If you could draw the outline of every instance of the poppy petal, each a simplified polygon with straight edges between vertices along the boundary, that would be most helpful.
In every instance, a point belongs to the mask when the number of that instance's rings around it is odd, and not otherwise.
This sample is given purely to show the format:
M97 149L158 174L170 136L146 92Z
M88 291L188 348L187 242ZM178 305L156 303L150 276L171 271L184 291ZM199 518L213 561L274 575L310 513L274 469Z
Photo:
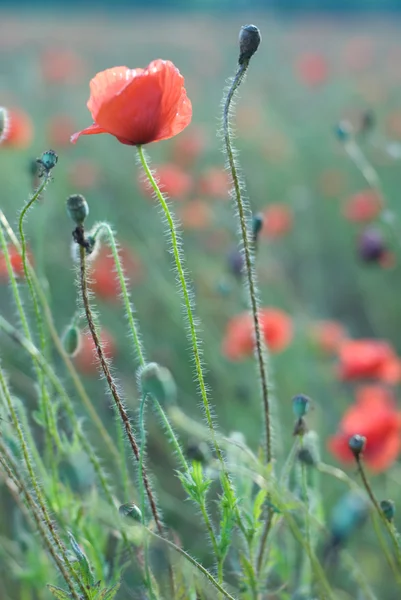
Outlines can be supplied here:
M81 135L90 135L106 133L108 132L95 123L90 126L79 132L73 134L70 139L71 143L75 144Z
M97 117L103 105L113 100L114 97L122 91L133 78L143 72L143 69L130 69L125 66L121 66L108 69L97 74L90 82L90 97L87 103L87 106L92 115L93 120L97 122Z

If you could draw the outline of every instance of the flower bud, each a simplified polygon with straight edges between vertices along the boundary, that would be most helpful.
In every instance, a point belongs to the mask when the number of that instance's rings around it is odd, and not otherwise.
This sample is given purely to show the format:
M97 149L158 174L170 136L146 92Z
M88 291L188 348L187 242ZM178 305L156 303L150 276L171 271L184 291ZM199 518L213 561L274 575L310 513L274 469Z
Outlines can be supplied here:
M394 518L395 514L395 503L391 500L382 500L380 503L380 507L386 519L390 522L392 522Z
M238 61L240 65L250 60L250 59L258 49L261 39L260 31L256 26L252 25L246 25L241 28L239 36L239 45L240 53Z
M162 406L165 405L174 403L176 399L177 391L175 382L170 371L166 368L161 366L156 363L149 363L139 371L139 380L143 395L149 394L155 398Z
M129 518L137 522L141 523L142 521L142 515L141 511L138 506L132 503L126 503L128 504L124 504L119 507L119 513L121 517Z
M76 225L82 225L89 213L89 207L86 200L83 196L79 194L75 194L68 197L67 202L67 212L70 217Z
M372 263L380 261L387 252L387 249L381 233L378 229L369 228L362 233L358 241L358 253L360 258L365 262Z
M206 442L203 441L198 443L195 439L189 442L189 443L186 449L186 455L189 460L192 461L198 462L203 464L207 464L211 457L210 449Z
M345 142L349 140L352 134L352 129L351 124L347 121L340 121L335 127L334 131L335 135L340 142Z
M49 150L45 152L44 152L40 158L41 159L37 159L37 162L42 166L44 170L48 172L52 170L54 168L58 161L58 156L53 150Z
M0 144L6 138L8 129L8 115L7 111L4 107L0 107Z
M365 437L358 434L352 436L349 440L348 445L353 454L356 459L360 459L359 458L364 449L366 445L366 437Z
M242 252L237 248L233 248L229 253L227 258L228 262L228 267L230 271L237 279L241 279L243 273L244 267L244 258Z
M257 213L259 214L254 215L252 221L252 232L254 243L256 243L258 239L258 237L263 227L263 216L261 213Z
M62 338L63 346L67 354L71 357L75 356L79 352L81 338L79 328L75 325L70 325L66 330Z
M308 411L310 407L310 399L306 396L302 394L299 394L292 399L293 410L295 417L299 419L305 416Z

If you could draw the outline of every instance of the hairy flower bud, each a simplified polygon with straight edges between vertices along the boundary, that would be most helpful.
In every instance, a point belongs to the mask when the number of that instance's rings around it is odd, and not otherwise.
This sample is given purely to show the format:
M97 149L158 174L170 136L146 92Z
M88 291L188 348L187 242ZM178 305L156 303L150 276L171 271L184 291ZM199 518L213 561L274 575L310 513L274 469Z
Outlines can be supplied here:
M128 504L124 504L119 507L119 513L121 517L129 518L137 522L142 522L142 515L141 511L139 507L132 503L126 503Z
M66 330L64 334L62 339L64 348L67 354L71 357L75 356L78 352L80 347L80 340L81 342L80 332L78 328L75 324L71 324Z
M88 204L86 200L83 196L79 194L75 194L68 197L67 202L67 212L70 217L76 225L82 225L89 213L89 208Z
M175 402L177 393L176 385L171 373L167 368L163 367L156 363L149 363L140 370L139 375L140 387L141 385L143 395L149 394L155 398L161 405L171 404Z
M389 522L393 521L395 514L395 505L394 501L390 500L382 500L380 503L380 507L385 517Z
M366 443L366 437L357 434L352 436L349 440L348 444L350 449L354 455L354 456L358 460L365 447Z
M241 28L239 36L239 43L240 53L238 61L240 65L250 60L250 59L254 54L257 50L261 41L261 37L259 29L253 25L246 25Z

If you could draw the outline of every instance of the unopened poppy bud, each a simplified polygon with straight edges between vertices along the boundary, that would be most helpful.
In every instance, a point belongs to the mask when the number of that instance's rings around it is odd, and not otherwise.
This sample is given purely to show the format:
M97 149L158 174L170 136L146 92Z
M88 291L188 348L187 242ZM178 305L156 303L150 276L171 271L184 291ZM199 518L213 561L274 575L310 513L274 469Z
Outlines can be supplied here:
M310 448L303 447L301 448L300 448L297 454L298 461L308 466L315 466L317 463L314 455Z
M340 121L335 127L334 132L337 138L340 142L344 142L348 141L351 136L352 132L352 128L350 123L346 121Z
M140 386L141 386L143 395L149 394L155 398L161 405L171 404L175 402L177 393L176 385L171 373L167 368L163 367L156 363L148 363L139 373Z
M79 194L75 194L68 197L67 202L67 212L70 217L76 225L82 225L89 213L89 208L88 204L86 200L83 196Z
M249 60L254 54L257 50L261 41L261 35L259 30L256 26L252 25L246 25L241 28L239 36L239 43L240 53L238 61L240 65Z
M252 229L253 239L256 244L259 235L263 227L263 215L259 213L255 215L254 216L252 220Z
M381 233L378 229L369 228L362 233L358 241L358 253L360 258L365 262L372 263L380 261L387 252L387 249Z
M365 447L366 443L366 437L357 434L352 436L349 440L348 445L354 456L357 460L359 458Z
M395 514L395 503L391 500L382 500L380 503L380 507L385 517L389 522L393 521Z
M78 353L80 346L81 337L79 329L76 325L70 325L65 332L62 339L64 348L67 354L72 357Z
M58 161L58 156L55 151L51 150L47 150L49 151L44 152L40 158L36 161L48 172L50 171L54 168Z
M129 518L137 522L142 522L142 515L141 511L138 506L132 503L126 503L128 504L124 504L119 507L119 512L120 516L125 518Z
M7 111L4 107L0 107L0 144L6 138L8 127L8 115Z
M292 399L293 410L295 417L299 419L305 416L308 411L310 407L310 399L306 396L302 394L299 394Z

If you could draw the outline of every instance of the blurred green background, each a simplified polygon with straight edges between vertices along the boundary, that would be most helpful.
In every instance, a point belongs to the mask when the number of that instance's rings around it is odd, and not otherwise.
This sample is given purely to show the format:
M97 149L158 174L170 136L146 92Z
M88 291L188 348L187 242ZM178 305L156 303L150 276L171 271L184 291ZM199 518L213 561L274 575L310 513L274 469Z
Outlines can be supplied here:
M322 318L341 321L352 337L375 337L390 341L400 353L400 262L389 269L360 262L355 245L362 226L345 220L342 208L350 196L367 188L364 178L346 156L333 130L344 117L357 127L365 110L373 111L375 126L361 141L364 151L379 172L389 211L400 219L399 194L401 187L401 47L398 23L385 16L375 19L322 16L275 18L237 3L244 13L151 13L119 10L69 11L58 17L48 12L2 12L1 17L0 105L27 113L33 131L19 147L0 147L1 207L13 225L32 188L30 162L51 146L60 158L44 200L28 215L27 230L33 259L48 288L58 330L63 331L76 311L75 273L70 249L72 227L64 208L68 194L83 192L90 206L89 224L106 219L116 229L122 247L129 249L135 262L132 295L148 357L170 368L178 384L180 406L198 421L201 415L180 302L158 208L139 182L135 151L106 135L80 139L76 146L69 145L68 136L92 122L86 106L89 79L98 71L115 65L144 66L157 57L171 59L182 71L193 107L193 123L183 135L199 139L199 153L190 165L181 167L188 177L184 196L171 202L184 223L183 238L189 272L193 281L201 327L207 376L217 420L224 433L240 430L253 450L260 444L261 424L258 379L252 359L233 364L222 355L221 347L227 321L246 307L242 285L230 270L229 256L237 244L237 225L228 194L204 192L212 169L224 169L219 131L221 98L227 79L236 71L238 29L246 22L256 22L264 37L238 101L236 128L243 176L253 211L264 211L270 204L285 203L293 213L293 228L278 239L262 236L258 244L257 267L263 306L280 307L292 316L295 331L292 343L283 353L270 357L281 430L275 433L280 462L292 444L292 396L303 391L315 401L308 424L318 432L324 460L333 461L326 449L327 438L336 430L344 410L353 400L354 386L337 381L334 359L324 357L310 340L313 324ZM126 324L120 302L97 299L102 324L113 336L116 347L114 364L131 411L137 410L136 366L128 346ZM151 465L170 520L188 540L193 535L173 497L182 493L169 471L174 467L155 423L149 424ZM23 356L7 338L0 335L0 350L14 391L28 405L34 406L34 390ZM386 567L377 562L369 528L355 542L355 552L380 590L380 600L395 599L394 590L386 586ZM95 373L84 378L100 414L112 432L115 428L109 399ZM177 163L179 138L148 147L153 166ZM379 476L375 479L383 497L395 494L400 468L395 465L391 477ZM11 321L16 318L5 276L0 286L0 309ZM343 490L329 479L324 487L329 507ZM12 531L4 498L3 527ZM200 200L201 217L192 206ZM203 543L195 536L192 545Z

